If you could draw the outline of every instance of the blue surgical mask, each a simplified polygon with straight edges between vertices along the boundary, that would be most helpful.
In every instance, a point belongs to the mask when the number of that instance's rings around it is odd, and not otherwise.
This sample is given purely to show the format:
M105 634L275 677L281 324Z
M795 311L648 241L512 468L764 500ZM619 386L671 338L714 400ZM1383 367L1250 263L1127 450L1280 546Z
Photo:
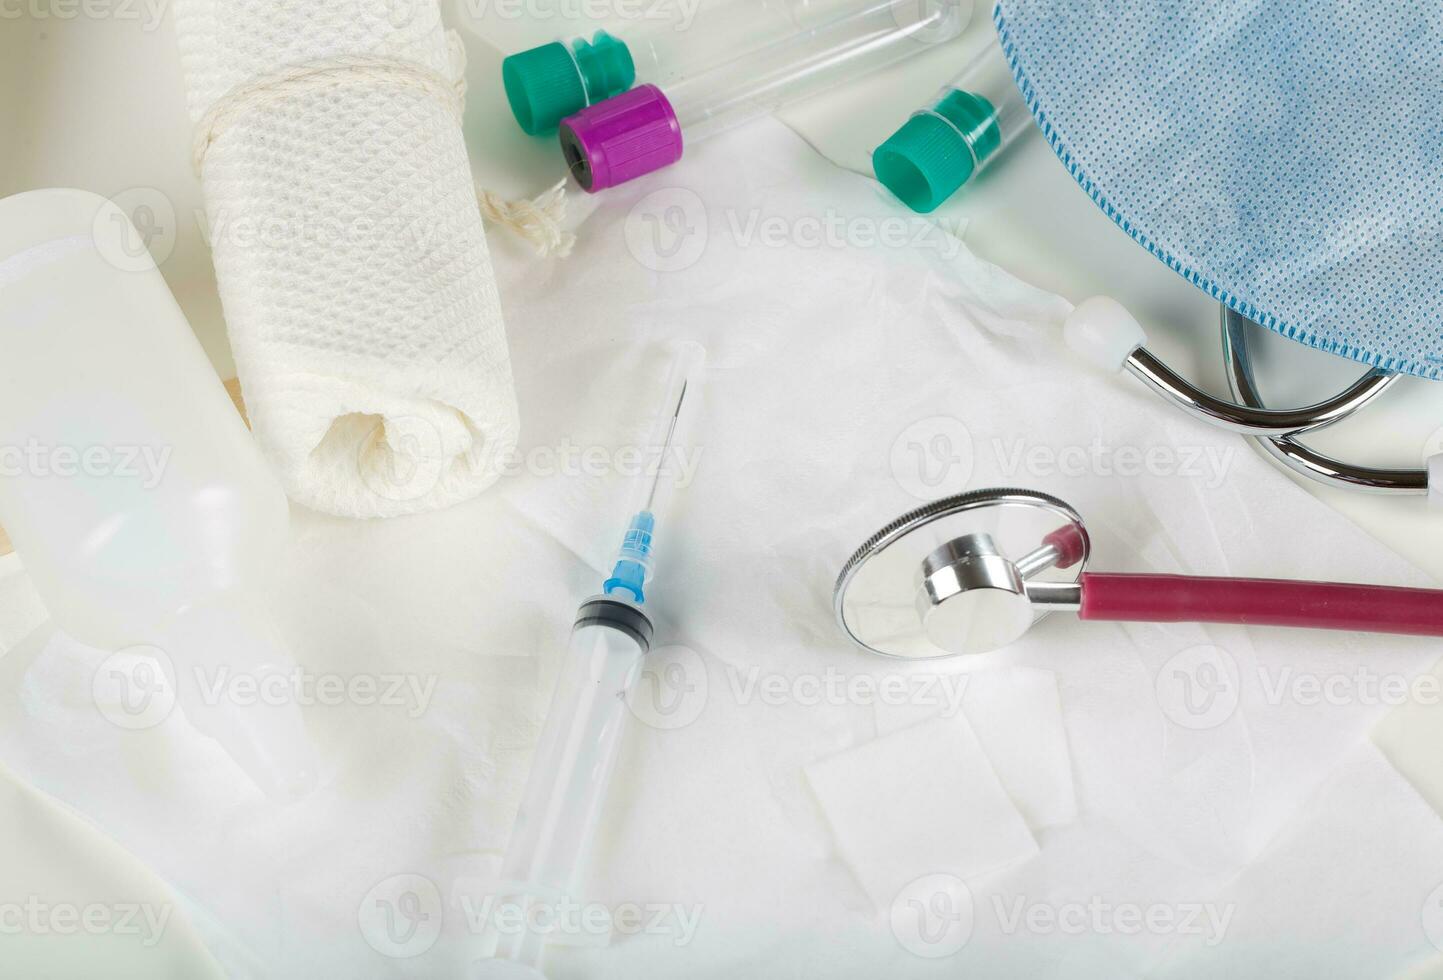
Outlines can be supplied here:
M1298 342L1393 371L1443 379L1443 4L1413 0L1222 0L1210 4L1188 0L999 0L994 16L1004 51L1033 113L1060 159L1099 206L1138 242L1188 280L1245 315Z

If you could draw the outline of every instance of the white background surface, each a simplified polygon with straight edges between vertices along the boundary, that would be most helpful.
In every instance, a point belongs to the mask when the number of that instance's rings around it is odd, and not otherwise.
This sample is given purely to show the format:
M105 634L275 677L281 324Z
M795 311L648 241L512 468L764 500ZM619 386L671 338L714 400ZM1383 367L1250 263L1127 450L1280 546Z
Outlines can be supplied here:
M0 195L41 186L79 186L110 195L137 189L158 191L174 210L173 241L162 241L162 270L222 375L232 374L201 225L199 187L189 170L189 140L176 53L168 22L152 22L153 9L139 4L125 16L64 16L65 4L0 5ZM936 214L937 220L963 236L971 249L1033 283L1076 300L1101 291L1118 296L1148 325L1156 350L1221 391L1215 305L1133 245L1074 185L1040 140L1029 136L999 169ZM162 887L120 852L36 794L0 784L6 803L0 810L0 879L23 890L106 895L118 878L158 893ZM840 165L865 173L870 149L960 68L969 50L990 37L991 24L983 10L965 40L786 112L783 119ZM488 34L518 45L576 32L557 22L506 21L496 29L457 17L471 57L467 134L474 167L482 184L512 195L535 194L561 175L558 156L549 142L527 140L512 124L497 85L499 54L481 39ZM1408 381L1381 406L1318 443L1370 463L1415 465L1443 428L1443 387ZM5 970L28 962L65 965L67 957L103 956L107 975L205 975L207 956L185 929L173 921L162 942L148 951L120 943L51 937L18 947L6 940ZM1352 494L1330 494L1327 501L1436 577L1443 576L1443 524L1418 501L1384 501ZM1357 372L1355 366L1279 341L1258 345L1268 353L1262 384L1280 400L1314 398ZM1276 381L1280 376L1319 382L1320 387ZM519 247L493 233L493 249ZM577 30L599 26L582 20Z

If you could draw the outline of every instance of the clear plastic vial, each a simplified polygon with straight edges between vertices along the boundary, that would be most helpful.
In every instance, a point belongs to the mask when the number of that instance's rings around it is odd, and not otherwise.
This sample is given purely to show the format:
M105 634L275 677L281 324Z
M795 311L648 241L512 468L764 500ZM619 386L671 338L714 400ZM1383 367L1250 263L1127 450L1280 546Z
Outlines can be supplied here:
M857 6L859 0L734 0L695 11L691 22L640 25L615 34L601 29L592 36L562 39L510 55L502 62L502 80L510 106L519 126L530 135L551 135L564 117L630 89L637 80L668 87L744 51L822 22L833 14Z
M958 77L938 93L930 105L912 115L903 126L873 152L873 165L876 178L912 210L923 213L931 212L1000 157L1003 151L1028 127L1031 116L999 46L991 42Z
M684 143L703 139L848 80L860 77L958 36L970 18L971 0L945 0L920 6L916 0L872 0L811 27L719 63L665 88L645 84L563 119L559 130L562 150L571 173L585 190L594 191L618 184L676 162L682 155Z
M313 752L294 699L247 701L212 695L227 678L254 678L260 690L293 684L294 664L269 616L263 586L288 544L288 504L127 215L111 201L79 190L40 190L0 200L0 518L56 626L84 644L107 651L158 647L174 671L175 693L189 723L217 740L266 793L282 799L303 795L316 781Z

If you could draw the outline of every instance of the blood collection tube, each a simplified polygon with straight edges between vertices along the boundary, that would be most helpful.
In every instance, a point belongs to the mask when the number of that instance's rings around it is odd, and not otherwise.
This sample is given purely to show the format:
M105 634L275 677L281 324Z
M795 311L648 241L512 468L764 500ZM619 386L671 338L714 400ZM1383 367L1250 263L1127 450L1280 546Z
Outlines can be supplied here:
M647 83L577 112L562 121L558 134L569 170L583 189L597 192L676 162L683 153L683 140L692 143L778 109L784 105L887 66L960 34L970 16L971 0L947 0L921 5L915 0L872 0L841 12L822 23L745 52L665 87Z
M1000 157L1003 151L1029 126L1030 114L999 45L991 43L926 107L917 111L873 153L875 177L914 212L931 212Z
M630 89L636 81L669 86L744 51L822 21L830 10L854 6L859 0L735 0L727 4L701 11L690 22L643 26L615 33L599 29L589 39L584 36L557 40L510 55L502 62L502 79L508 102L519 126L530 135L552 135L563 118Z

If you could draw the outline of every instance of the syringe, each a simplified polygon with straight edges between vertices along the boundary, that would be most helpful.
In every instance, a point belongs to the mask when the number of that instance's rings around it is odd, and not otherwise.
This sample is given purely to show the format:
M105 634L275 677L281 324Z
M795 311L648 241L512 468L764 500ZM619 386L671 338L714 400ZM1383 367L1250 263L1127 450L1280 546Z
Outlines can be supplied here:
M603 586L605 594L628 597L638 604L645 603L645 587L652 578L655 560L653 546L658 513L666 507L675 491L679 476L672 449L680 449L677 434L689 397L696 394L691 388L696 367L704 357L699 347L689 345L678 353L670 375L662 412L656 417L647 447L661 447L654 477L643 473L636 482L637 489L630 513L630 521L611 574Z
M628 712L625 693L636 680L653 635L653 624L643 608L653 576L658 530L666 527L666 515L680 483L686 431L697 404L705 354L697 344L678 347L669 375L665 397L645 449L654 464L641 467L627 529L610 576L604 581L602 593L581 604L502 867L487 933L492 959L483 964L483 977L537 977L549 934L565 929L558 916L577 890L576 874L597 825Z

